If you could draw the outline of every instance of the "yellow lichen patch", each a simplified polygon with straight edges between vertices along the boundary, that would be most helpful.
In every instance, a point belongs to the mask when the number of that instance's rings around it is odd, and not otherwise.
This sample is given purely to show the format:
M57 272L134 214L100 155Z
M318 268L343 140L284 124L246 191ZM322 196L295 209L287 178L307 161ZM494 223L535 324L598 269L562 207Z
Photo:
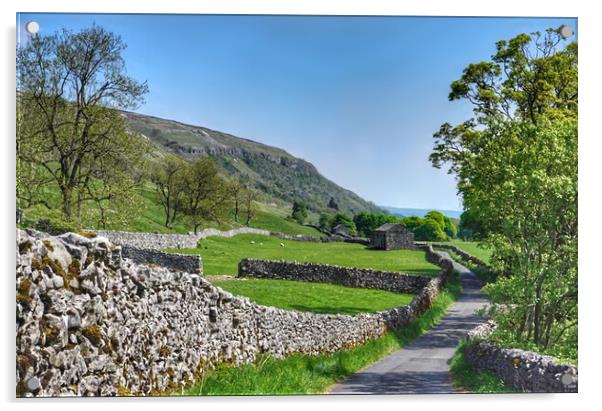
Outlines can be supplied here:
M43 240L43 243L47 249L51 252L55 251L54 250L54 248L52 244L49 240Z
M116 390L117 388L117 396L124 397L129 396L133 396L133 395L130 390L122 385L117 385Z
M32 358L31 359L28 355L20 354L22 355L17 355L16 362L17 366L22 370L25 371L34 364Z
M167 346L163 345L159 350L159 353L161 357L166 357L170 355L170 350Z
M45 337L46 343L46 345L51 345L58 340L58 338L60 334L60 330L57 328L50 326L46 321L42 322L42 331Z
M97 234L94 232L92 231L82 230L78 232L78 234L84 237L89 238L93 238L97 237Z
M73 292L73 288L70 284L72 280L77 278L80 272L80 260L74 257L68 268L67 272L63 275L64 283L64 287L69 290Z
M31 265L33 270L41 270L43 267L42 263L40 260L33 258L32 257Z
M54 260L48 257L49 256L44 256L42 259L42 268L44 269L49 267L52 271L54 273L63 277L65 276L65 273L60 263L56 260Z
M82 333L93 345L98 346L102 340L102 336L100 327L96 324L92 324L82 328Z
M27 253L32 248L33 244L34 243L30 240L28 240L24 242L19 244L19 252L21 255Z
M25 303L29 303L31 302L31 298L29 294L31 285L31 280L30 282L29 278L23 277L19 283L17 289L16 301L18 302Z

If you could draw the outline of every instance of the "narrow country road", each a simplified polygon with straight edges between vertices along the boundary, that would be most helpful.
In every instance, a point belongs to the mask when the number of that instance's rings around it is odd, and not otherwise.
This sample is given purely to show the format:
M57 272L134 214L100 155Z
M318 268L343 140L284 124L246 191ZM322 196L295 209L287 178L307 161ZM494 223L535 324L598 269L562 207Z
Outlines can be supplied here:
M335 394L411 394L416 393L431 394L456 392L450 383L449 367L451 359L462 337L471 329L484 320L475 314L477 310L487 304L487 299L480 291L481 283L472 272L462 265L454 262L454 268L459 271L463 290L461 295L439 324L415 340L410 344L333 386L328 393ZM446 252L438 252L443 256L450 257Z

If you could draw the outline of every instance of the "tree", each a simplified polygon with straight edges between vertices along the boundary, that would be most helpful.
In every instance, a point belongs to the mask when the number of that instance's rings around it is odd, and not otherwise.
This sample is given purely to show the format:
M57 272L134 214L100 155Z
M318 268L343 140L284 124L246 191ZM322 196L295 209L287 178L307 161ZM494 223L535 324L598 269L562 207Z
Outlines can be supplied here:
M233 206L233 210L234 218L235 222L239 222L239 218L241 211L243 199L244 190L246 189L246 185L243 180L239 178L235 180L230 184L230 188L232 196Z
M412 216L408 217L404 217L401 221L404 226L408 229L414 232L423 222L423 221L424 220L417 216Z
M100 206L117 198L125 199L130 195L134 180L128 171L142 167L145 157L145 145L139 143L139 139L128 132L124 120L114 108L135 109L148 89L146 83L140 83L125 75L125 65L122 54L126 46L119 37L99 27L95 26L74 34L66 30L47 36L33 35L26 45L17 49L17 155L19 160L17 168L17 197L28 205L43 204L48 207L47 190L54 188L60 190L62 214L66 220L72 220L74 202L78 210L83 202L91 202Z
M421 224L415 228L414 232L416 240L423 241L444 241L448 238L437 221L431 218L423 219Z
M452 83L451 99L465 98L474 104L475 117L456 127L446 124L434 135L436 142L430 159L436 168L446 163L457 177L458 191L462 195L465 209L470 210L464 220L472 218L484 229L485 240L494 250L493 269L502 274L496 282L487 286L489 295L495 305L492 314L499 326L495 336L507 344L542 350L549 350L567 356L576 353L577 327L577 43L572 43L561 49L559 30L548 30L543 37L538 33L531 35L522 34L509 41L498 42L492 61L469 66L459 81Z
M451 239L456 238L457 236L458 229L456 223L450 218L446 216L444 216L444 231L448 238Z
M319 217L319 227L323 230L329 230L332 226L333 216L330 214L325 213L321 213Z
M245 225L248 226L252 220L257 214L258 210L256 202L259 196L258 192L246 186L242 193L242 206L241 210L245 217Z
M213 161L208 158L199 158L190 162L186 167L184 171L182 184L184 188L181 193L182 211L192 223L195 235L203 221L214 221L219 223L229 211L232 194L232 188L218 175L218 171Z
M362 212L355 215L353 219L356 227L359 234L365 237L371 236L374 230L380 226L386 223L402 223L402 218L393 215L382 213L376 213Z
M549 121L541 118L538 125L514 122L489 129L482 137L486 149L478 156L474 158L470 172L472 176L471 183L463 186L465 201L473 208L478 208L487 226L496 228L489 238L497 253L496 265L499 271L512 274L499 278L496 284L489 287L491 299L496 303L513 305L513 310L496 316L505 331L511 330L513 338L520 342L531 343L545 350L568 333L576 332L577 312L577 121L570 119Z
M186 161L174 155L169 154L164 158L155 162L152 167L150 177L155 186L159 203L162 205L165 215L165 227L171 227L176 220L178 213L182 206L182 201L184 193L187 188L185 179L187 170L187 166Z
M483 239L487 237L487 233L484 226L481 220L478 215L478 210L471 209L467 209L460 215L459 231L459 235L462 239L467 240L479 240Z
M331 228L332 228L340 224L344 225L348 228L349 234L353 236L357 234L357 230L355 224L350 216L347 215L343 213L337 213L334 217L333 219Z
M330 197L330 199L328 203L328 207L334 210L339 210L339 206L338 204L333 197Z
M303 225L308 216L308 213L307 206L303 203L296 201L293 204L292 215L291 215L294 220L299 224Z
M445 226L445 217L442 213L438 211L433 210L428 212L424 215L424 219L431 219L437 222L437 223L441 228L443 230Z
M463 72L462 77L451 84L450 101L465 99L474 106L475 117L455 126L445 122L434 135L435 146L429 158L435 168L440 168L444 163L450 166L449 172L457 174L464 163L470 159L470 154L479 150L479 126L486 127L507 120L527 121L536 124L541 117L555 118L570 117L576 118L577 114L578 85L577 68L578 47L576 42L569 43L564 49L560 47L564 41L558 29L549 29L544 33L521 34L508 41L504 40L498 42L492 60L469 65Z

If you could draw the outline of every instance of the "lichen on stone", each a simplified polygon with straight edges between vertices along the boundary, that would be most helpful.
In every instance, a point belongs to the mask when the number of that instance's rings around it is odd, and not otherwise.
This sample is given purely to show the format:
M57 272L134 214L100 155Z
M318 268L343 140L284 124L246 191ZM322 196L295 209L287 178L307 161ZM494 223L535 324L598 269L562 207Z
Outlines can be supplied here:
M95 324L91 324L91 325L86 326L81 329L82 335L88 339L93 345L98 346L99 346L101 341L102 341L102 337L101 330L99 326Z
M16 301L21 303L25 303L27 304L31 303L32 299L30 295L31 281L28 277L23 277L19 282L17 289Z
M49 240L43 240L43 243L46 248L51 252L55 251L54 250L54 248L52 244Z

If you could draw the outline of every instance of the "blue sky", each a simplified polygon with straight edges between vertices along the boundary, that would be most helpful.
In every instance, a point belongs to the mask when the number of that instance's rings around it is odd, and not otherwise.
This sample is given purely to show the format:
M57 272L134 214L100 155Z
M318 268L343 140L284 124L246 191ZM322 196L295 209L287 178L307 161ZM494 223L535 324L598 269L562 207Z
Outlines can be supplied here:
M449 84L459 77L467 64L488 59L494 51L495 42L515 35L567 24L577 31L577 19L507 18L362 17L149 15L75 14L40 14L24 13L17 17L21 29L27 21L34 20L40 24L40 34L48 34L62 28L76 31L95 23L119 34L128 46L124 54L129 74L135 78L148 81L150 92L139 112L207 127L276 146L313 163L322 174L339 184L380 205L461 210L453 177L432 167L427 159L433 143L432 135L443 122L461 123L472 115L471 108L465 102L448 102Z

